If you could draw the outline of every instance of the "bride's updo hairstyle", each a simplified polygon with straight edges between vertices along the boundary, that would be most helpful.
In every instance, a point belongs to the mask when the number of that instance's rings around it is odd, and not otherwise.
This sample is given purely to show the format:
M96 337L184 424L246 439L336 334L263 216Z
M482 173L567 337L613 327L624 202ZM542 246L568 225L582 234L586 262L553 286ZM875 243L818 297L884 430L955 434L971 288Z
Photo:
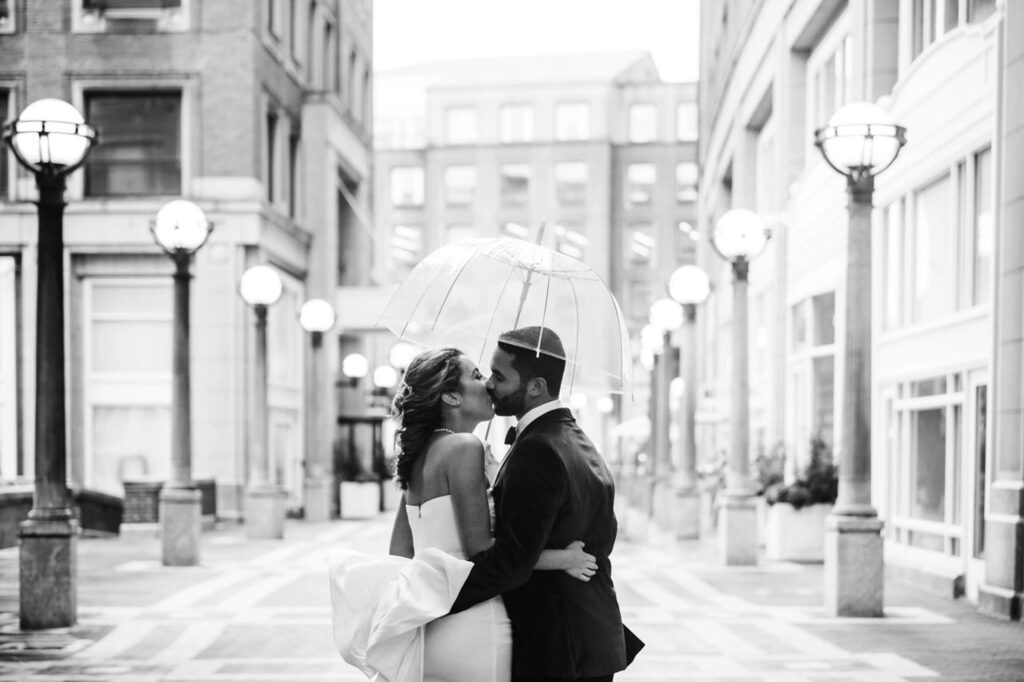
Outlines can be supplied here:
M454 348L440 348L425 351L414 357L407 367L404 378L393 400L389 416L396 421L395 445L397 454L396 467L396 477L401 489L407 490L414 461L418 458L436 429L440 427L442 418L441 397L444 392L461 392L461 352Z

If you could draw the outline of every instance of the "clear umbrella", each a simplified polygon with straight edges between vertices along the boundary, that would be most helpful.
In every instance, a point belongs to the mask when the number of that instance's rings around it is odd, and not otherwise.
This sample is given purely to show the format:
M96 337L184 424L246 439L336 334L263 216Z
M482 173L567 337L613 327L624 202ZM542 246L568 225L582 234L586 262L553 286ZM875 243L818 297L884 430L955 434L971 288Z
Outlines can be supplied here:
M517 239L503 237L463 240L437 249L416 266L388 301L378 321L402 339L426 347L455 346L482 363L489 358L501 333L515 328L538 325L554 330L562 340L566 358L566 388L579 387L629 394L631 362L628 332L618 303L599 275L584 263L540 245Z

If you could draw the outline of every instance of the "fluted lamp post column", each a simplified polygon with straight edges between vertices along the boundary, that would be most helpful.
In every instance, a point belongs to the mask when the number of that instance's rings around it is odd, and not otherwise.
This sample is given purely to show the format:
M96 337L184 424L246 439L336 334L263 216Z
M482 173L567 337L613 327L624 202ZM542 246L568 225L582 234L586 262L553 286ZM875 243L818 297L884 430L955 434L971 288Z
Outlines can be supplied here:
M663 526L671 527L674 506L671 499L673 468L671 457L671 425L670 390L672 379L672 333L682 326L683 314L680 305L668 297L653 301L649 311L649 322L658 334L658 351L655 357L655 380L652 388L656 392L652 423L652 442L655 476L653 492L655 520Z
M833 512L826 520L825 555L825 610L833 616L871 617L884 615L882 525L872 504L871 495L871 219L874 176L892 165L905 142L905 129L895 123L885 111L870 103L856 102L845 106L835 113L826 126L815 131L815 142L829 165L847 178L848 205L845 333L843 349L844 366L839 457L839 492Z
M325 299L313 298L305 302L300 310L299 321L302 328L310 334L311 342L306 412L307 429L305 441L306 447L303 496L304 504L304 517L305 521L322 522L331 519L333 482L332 467L332 434L334 430L333 417L328 410L330 403L329 392L333 390L333 379L325 376L323 336L335 326L336 314L333 306Z
M683 265L671 274L668 286L670 297L682 306L683 316L681 339L680 377L683 382L683 394L677 417L679 427L678 464L673 481L676 537L680 539L695 539L699 537L701 523L699 494L696 469L696 437L695 422L697 387L696 356L696 308L705 302L711 292L708 275L696 265Z
M748 324L747 297L749 262L764 249L771 234L757 214L745 209L732 209L724 214L716 223L712 233L712 245L721 257L731 263L734 276L733 285L731 406L731 444L719 525L719 557L724 565L756 565L758 539L754 496L756 491L750 474L749 415Z
M65 178L83 163L97 135L73 106L59 99L40 99L28 105L14 121L5 126L4 137L20 164L34 174L39 194L38 200L35 425L35 480L33 502L26 521L19 526L20 628L29 630L72 626L77 620L77 588L76 551L77 523L71 516L67 484L65 401L63 225Z
M267 265L254 265L244 272L241 278L239 292L244 301L255 311L255 353L249 417L249 462L244 511L247 537L254 539L282 539L284 534L285 492L271 477L268 444L267 355L267 308L279 300L283 291L282 281L275 269Z
M205 244L213 227L199 206L186 200L175 200L163 205L151 226L154 240L174 261L174 318L172 376L172 478L161 488L159 506L163 565L169 566L190 566L199 564L201 524L200 493L193 480L191 458L190 325L190 267L195 252Z

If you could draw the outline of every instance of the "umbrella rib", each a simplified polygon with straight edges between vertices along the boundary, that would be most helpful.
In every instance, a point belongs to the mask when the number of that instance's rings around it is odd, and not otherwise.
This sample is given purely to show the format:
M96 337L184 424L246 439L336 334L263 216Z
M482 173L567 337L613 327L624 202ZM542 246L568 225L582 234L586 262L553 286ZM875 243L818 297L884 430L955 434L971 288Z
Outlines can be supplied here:
M499 306L510 281L515 273L515 268L514 266L509 269L508 275L499 293L492 315L485 333L481 347L481 353L480 362L482 362L482 357L484 349L483 346L489 337L499 310ZM516 324L518 324L518 312L516 318Z
M475 252L470 252L463 264L459 267L458 271L454 276L448 289L438 308L438 311L430 327L431 331L435 328L440 316L444 309L445 305L461 275L475 254Z
M422 303L430 289L430 287L440 276L443 270L439 267L434 273L431 279L424 288L419 298L416 303L410 311L400 334L399 335L399 339L403 339L408 328L412 321L416 311Z
M546 316L550 294L551 278L550 274L548 274L544 300L541 316L541 332L538 336L538 343L536 351L537 358L540 354L541 345L546 322Z
M573 280L569 277L567 280L570 286L572 292L575 309L576 311L574 347L576 352L576 362L572 362L572 372L570 378L570 393L572 390L581 352L579 344L580 342L580 322L579 315L580 307L576 288Z
M625 374L623 346L622 329L622 319L618 319L620 331L619 335L619 353L618 353L620 361L619 380L622 385L622 388L625 389ZM618 305L616 300L610 289L605 285L604 289L606 290L611 301L613 310L618 314Z

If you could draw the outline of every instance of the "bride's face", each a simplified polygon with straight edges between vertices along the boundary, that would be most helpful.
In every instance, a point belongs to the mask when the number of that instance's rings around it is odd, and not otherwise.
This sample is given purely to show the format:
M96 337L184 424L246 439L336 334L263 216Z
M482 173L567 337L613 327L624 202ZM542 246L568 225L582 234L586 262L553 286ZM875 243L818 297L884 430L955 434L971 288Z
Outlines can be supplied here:
M490 420L494 415L491 399L487 392L484 378L475 364L466 355L460 356L461 374L460 382L462 395L461 408L466 415L481 421Z

